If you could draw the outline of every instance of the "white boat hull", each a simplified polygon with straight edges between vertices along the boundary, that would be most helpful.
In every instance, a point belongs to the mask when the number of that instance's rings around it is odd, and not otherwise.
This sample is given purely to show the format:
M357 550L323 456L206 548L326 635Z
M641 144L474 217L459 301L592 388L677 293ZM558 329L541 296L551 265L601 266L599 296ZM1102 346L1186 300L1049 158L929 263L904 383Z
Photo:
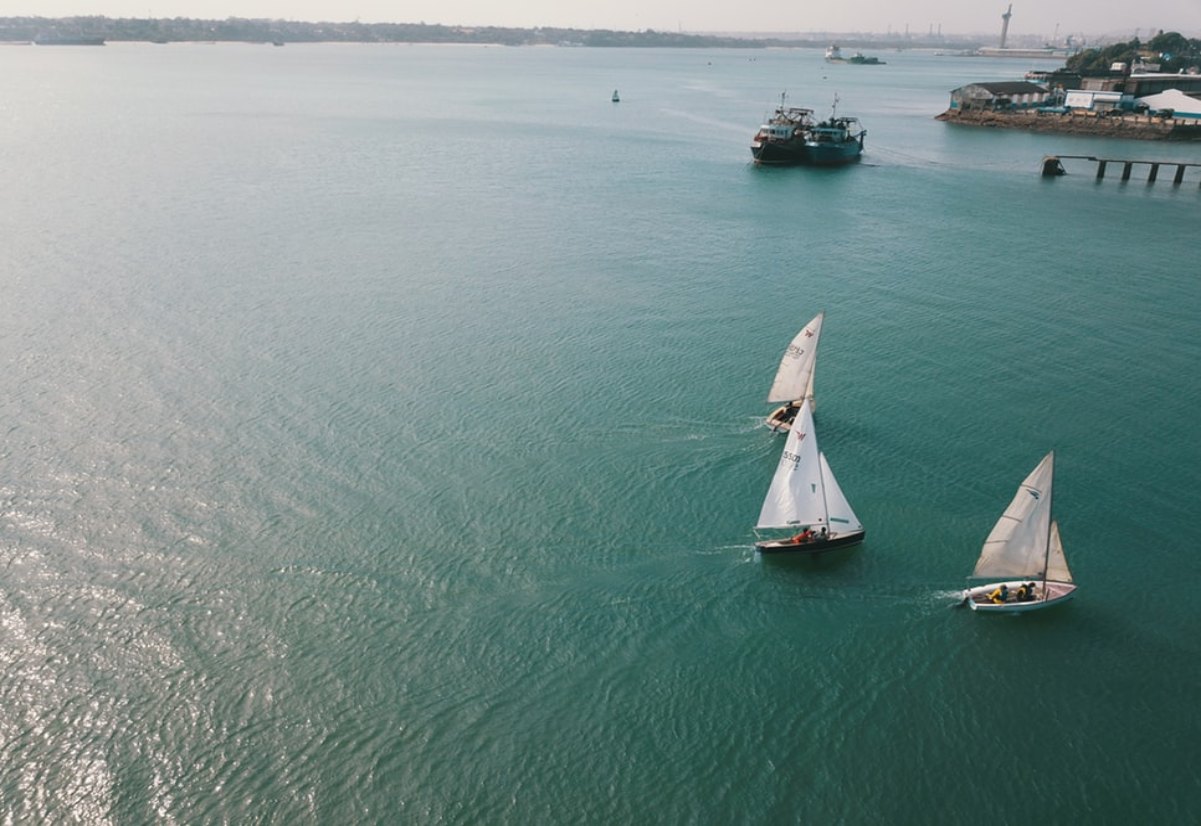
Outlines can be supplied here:
M789 432L796 415L797 408L789 405L782 405L771 412L765 420L765 425L775 432Z
M788 433L791 429L792 425L799 410L799 402L782 405L773 410L764 420L764 425L774 432ZM814 400L811 395L808 399L811 410L815 415L816 408Z
M1044 609L1071 600L1077 587L1072 583L1050 581L1046 583L1036 582L1034 599L1026 601L1018 601L1016 595L1018 590L1028 579L1003 582L995 582L965 590L962 597L973 610L988 613L1021 613ZM1004 583L1009 589L1009 601L1001 603L994 603L989 595Z

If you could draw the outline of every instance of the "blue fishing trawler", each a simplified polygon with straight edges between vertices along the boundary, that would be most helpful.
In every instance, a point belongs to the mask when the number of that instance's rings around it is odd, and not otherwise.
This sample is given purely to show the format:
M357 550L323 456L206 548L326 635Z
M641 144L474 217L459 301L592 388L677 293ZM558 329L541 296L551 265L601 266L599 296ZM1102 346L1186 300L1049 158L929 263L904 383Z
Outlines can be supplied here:
M867 133L856 117L837 116L836 109L838 100L835 96L835 101L829 118L809 128L805 133L804 148L805 163L820 166L835 166L849 163L859 160L864 149L864 139Z

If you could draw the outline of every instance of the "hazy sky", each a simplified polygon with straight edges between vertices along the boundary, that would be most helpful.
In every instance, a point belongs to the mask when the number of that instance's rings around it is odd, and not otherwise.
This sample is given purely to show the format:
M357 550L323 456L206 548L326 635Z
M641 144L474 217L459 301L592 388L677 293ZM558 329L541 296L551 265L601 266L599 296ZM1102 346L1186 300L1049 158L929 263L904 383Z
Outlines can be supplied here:
M739 3L710 0L0 0L0 16L41 16L102 15L111 17L274 18L317 21L410 22L495 26L681 30L696 32L885 32L922 34L941 30L943 34L999 32L1007 0L858 0L854 2L819 2L815 0L761 0ZM1162 29L1201 39L1201 0L1142 0L1130 4L1092 0L1017 0L1010 25L1010 35L1095 34L1138 34L1144 38Z

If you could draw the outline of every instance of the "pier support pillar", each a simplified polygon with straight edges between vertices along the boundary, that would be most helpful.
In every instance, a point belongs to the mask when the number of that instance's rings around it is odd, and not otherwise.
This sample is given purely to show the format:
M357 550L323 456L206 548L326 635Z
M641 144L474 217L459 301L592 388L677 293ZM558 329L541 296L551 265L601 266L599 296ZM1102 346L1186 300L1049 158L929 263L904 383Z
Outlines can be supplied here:
M1046 156L1043 161L1042 176L1046 177L1061 176L1067 173L1057 156Z
M1124 163L1124 165L1122 174L1121 179L1123 182L1128 181L1131 175L1133 163L1128 161Z
M1099 180L1103 179L1106 169L1107 165L1107 161L1103 160L1099 160L1098 165L1096 179Z
M1156 181L1160 164L1158 163L1151 163L1150 169L1147 181L1148 183L1152 183Z

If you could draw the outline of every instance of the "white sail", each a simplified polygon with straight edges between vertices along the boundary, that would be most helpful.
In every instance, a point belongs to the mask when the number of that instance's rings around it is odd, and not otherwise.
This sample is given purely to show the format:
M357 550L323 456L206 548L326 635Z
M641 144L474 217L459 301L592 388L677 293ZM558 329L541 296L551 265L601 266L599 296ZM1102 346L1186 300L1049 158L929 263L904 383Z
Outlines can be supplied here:
M812 401L816 356L824 314L823 310L808 323L793 339L783 355L767 399L771 403L785 402L808 398Z
M821 466L811 410L807 401L802 405L792 426L759 516L756 528L782 528L797 525L824 525L826 514L822 481Z
M977 578L1028 579L1041 579L1045 577L1051 531L1051 507L1054 452L1048 454L1021 484L1014 498L986 539L972 575Z
M840 488L829 466L824 454L819 454L823 484L825 489L826 506L830 532L839 534L861 531L863 527Z
M1047 565L1046 579L1050 581L1072 583L1073 579L1067 563L1060 537L1057 521L1052 521L1051 525L1050 548Z

